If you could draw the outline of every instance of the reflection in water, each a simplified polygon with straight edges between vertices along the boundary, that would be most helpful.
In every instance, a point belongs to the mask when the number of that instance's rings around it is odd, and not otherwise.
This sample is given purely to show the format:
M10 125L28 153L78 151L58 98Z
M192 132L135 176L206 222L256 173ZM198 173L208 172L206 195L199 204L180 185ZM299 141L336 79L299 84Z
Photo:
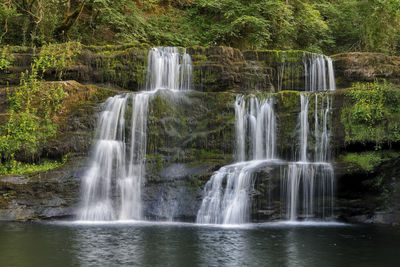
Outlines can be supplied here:
M77 254L77 258L81 266L97 266L102 262L113 262L116 264L121 264L138 265L142 262L139 256L143 254L142 249L136 245L141 243L140 231L137 235L131 235L129 231L123 231L123 228L114 228L112 234L108 231L103 231L102 227L94 226L96 227L87 226L82 228L78 228L74 235Z
M143 266L342 266L346 265L357 266L396 266L400 233L400 229L383 227L318 224L295 224L287 223L248 225L241 227L222 227L173 223L131 223L97 224L44 224L0 223L0 266Z

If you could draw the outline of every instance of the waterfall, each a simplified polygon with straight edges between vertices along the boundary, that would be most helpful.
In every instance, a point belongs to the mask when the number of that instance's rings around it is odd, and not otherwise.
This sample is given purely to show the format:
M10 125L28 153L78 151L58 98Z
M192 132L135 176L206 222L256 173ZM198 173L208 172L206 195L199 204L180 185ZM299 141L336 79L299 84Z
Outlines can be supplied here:
M168 89L173 90L189 90L191 85L192 66L190 56L184 52L180 54L180 49L172 47L152 48L148 54L148 59L146 83L146 91L110 97L104 104L104 108L100 115L96 132L96 137L92 150L88 168L82 180L82 206L78 215L79 220L94 221L127 220L142 218L141 190L145 175L146 136L148 107L151 99L158 90Z
M288 56L282 56L282 62L276 67L276 84L278 91L287 90L299 90L315 92L320 91L336 90L333 64L333 60L327 56L319 54L303 52L299 60L287 59ZM304 76L304 80L300 78Z
M276 149L277 137L276 139L277 120L274 110L274 101L272 97L262 100L253 96L247 97L238 95L234 104L235 109L236 151L235 159L237 163L225 166L215 172L205 186L202 203L197 215L197 223L216 224L238 224L250 222L251 196L254 192L255 172L266 166L274 167L279 166L281 218L292 220L315 218L331 218L333 214L334 180L333 166L329 163L330 155L329 145L330 141L329 117L331 110L331 99L329 95L321 96L318 91L336 90L332 59L322 55L313 54L309 55L303 54L304 79L305 91L311 91L315 97L314 102L314 108L313 129L310 128L309 111L312 94L302 92L300 96L300 113L298 117L298 140L297 161L293 162L282 160L277 160ZM291 77L300 77L299 73L285 63L279 68L278 87L282 89L284 75ZM294 82L289 87L294 90Z
M304 52L303 57L304 66L305 86L305 90L314 92L319 91L335 90L336 89L334 73L333 62L331 58L327 56L313 53L308 57Z
M253 96L247 99L243 96L237 96L235 103L236 131L236 158L238 163L222 167L222 168L215 172L205 186L203 200L197 215L197 223L218 224L241 224L249 221L250 217L250 201L249 194L252 188L253 174L261 164L275 159L276 147L276 128L275 115L273 107L273 99L269 98L261 100ZM248 143L245 141L249 139ZM247 159L252 161L245 161Z
M300 214L304 219L318 217L322 219L332 217L333 215L334 174L332 165L328 163L314 163L310 162L306 163L302 162L291 162L281 168L281 198L283 217L293 221L297 220Z
M150 91L158 89L185 90L191 89L192 83L192 65L191 58L184 48L170 47L157 47L151 49L148 54L146 82L146 89Z
M321 218L332 217L333 213L334 174L332 165L328 162L329 156L329 152L330 132L328 128L329 115L331 107L331 99L329 95L325 95L326 103L323 98L319 101L318 93L315 93L314 120L314 156L312 157L314 161L310 161L307 156L309 135L311 134L308 119L308 112L310 97L307 93L301 93L301 111L299 117L300 128L299 132L300 154L299 161L290 163L286 166L282 166L281 177L283 177L281 185L281 189L282 203L286 203L283 207L283 212L285 217L290 220L297 220L300 214L302 218L309 218L317 216Z
M304 94L300 94L301 109L299 118L300 122L300 130L299 134L300 150L300 156L299 160L305 162L307 161L307 155L308 137L309 129L308 118L308 114L309 96Z
M196 223L207 224L242 224L250 221L250 202L249 193L252 188L252 174L264 161L256 161L242 162L225 166L215 172L205 186L203 200L197 215Z
M299 215L304 218L308 218L317 216L321 218L329 217L333 217L334 177L334 173L333 168L329 160L330 151L329 147L330 139L330 132L328 128L329 118L331 107L331 99L329 95L319 100L319 94L315 92L314 115L314 157L308 157L309 152L308 148L310 131L308 113L309 109L310 95L306 93L300 93L300 103L301 109L299 117L299 142L300 146L299 151L299 161L290 163L286 166L281 166L281 194L282 198L281 202L286 204L282 206L284 215L288 219L293 221L298 219ZM311 54L311 57L303 56L305 76L305 89L312 92L321 91L328 91L336 89L332 58L323 55Z
M236 99L235 104L235 115L236 121L235 125L236 133L236 155L237 161L251 160L272 159L276 158L276 123L273 105L273 99L269 98L261 100L253 96L246 100L244 96L239 95ZM249 138L248 144L246 144L246 139ZM245 157L247 153L249 157Z

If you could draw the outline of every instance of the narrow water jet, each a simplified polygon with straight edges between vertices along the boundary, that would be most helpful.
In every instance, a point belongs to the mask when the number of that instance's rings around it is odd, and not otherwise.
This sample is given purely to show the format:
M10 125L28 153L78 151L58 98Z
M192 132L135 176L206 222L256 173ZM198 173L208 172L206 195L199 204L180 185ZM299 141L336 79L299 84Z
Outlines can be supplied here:
M301 95L300 93L300 99L301 109L299 117L300 127L299 136L300 150L299 157L299 161L306 162L307 162L307 157L308 139L309 129L308 116L309 96L306 94L302 93Z

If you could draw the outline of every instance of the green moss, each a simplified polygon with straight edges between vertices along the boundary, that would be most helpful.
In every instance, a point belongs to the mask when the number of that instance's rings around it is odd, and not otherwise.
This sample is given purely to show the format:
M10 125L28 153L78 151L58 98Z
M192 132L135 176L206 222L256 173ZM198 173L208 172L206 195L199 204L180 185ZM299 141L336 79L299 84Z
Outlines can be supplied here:
M193 154L196 159L201 161L208 160L213 160L218 159L225 158L224 154L222 151L215 149L211 150L197 149L198 150L193 150Z
M263 61L264 61L270 66L275 66L279 64L286 63L297 63L301 62L303 57L304 53L308 54L310 53L299 50L259 50L254 52L258 55L257 56L258 60Z
M374 83L356 83L345 95L351 99L351 104L341 109L341 123L343 124L345 132L345 140L347 144L354 143L374 143L378 146L385 143L391 143L400 141L400 91L392 85L388 83L375 81Z
M368 152L352 153L348 153L339 157L339 161L345 163L348 167L354 171L359 171L369 173L375 171L377 167L383 163L392 159L400 157L400 153L395 151L366 151Z
M6 47L0 47L0 71L4 71L3 72L7 71L10 66L14 63L15 58L13 54L11 52L11 48L8 46L4 46Z
M300 93L297 91L281 91L277 93L278 98L277 100L280 105L286 110L296 110L296 106L298 107L300 102L299 101Z
M195 66L199 64L207 61L207 56L203 54L198 54L196 55L192 55L191 57L193 65Z
M208 92L219 91L220 86L221 86L219 82L221 77L220 78L220 73L210 68L204 68L206 69L200 68L202 69L196 69L193 73L193 79L194 87L197 88L206 89Z
M154 171L160 171L162 169L163 165L163 156L161 155L147 154L146 157L146 162L154 168L155 168Z
M220 162L230 162L232 153L234 119L233 103L234 99L233 95L228 93L205 93L192 91L186 94L174 95L172 96L167 93L161 92L154 96L150 103L147 128L148 135L147 144L147 153L153 155L162 156L165 163L192 163L210 165L220 164Z
M142 49L144 48L130 47L112 46L112 48L106 49L93 48L97 53L89 55L93 59L95 67L102 74L103 82L110 82L131 90L136 90L140 88L144 85L146 77L147 50Z
M14 160L7 161L3 163L0 163L0 175L12 175L16 174L21 175L28 175L43 172L63 166L66 163L68 154L60 161L45 159L41 159L38 163L34 163L30 164L21 162Z

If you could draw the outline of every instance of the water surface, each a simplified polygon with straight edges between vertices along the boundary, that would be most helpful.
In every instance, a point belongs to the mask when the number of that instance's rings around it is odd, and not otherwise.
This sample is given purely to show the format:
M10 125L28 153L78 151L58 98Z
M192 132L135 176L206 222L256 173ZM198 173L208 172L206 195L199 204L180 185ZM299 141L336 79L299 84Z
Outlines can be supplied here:
M400 252L400 229L391 227L309 223L305 224L278 223L223 227L176 223L164 223L130 222L114 223L0 223L0 266L173 266L373 266L397 266Z

